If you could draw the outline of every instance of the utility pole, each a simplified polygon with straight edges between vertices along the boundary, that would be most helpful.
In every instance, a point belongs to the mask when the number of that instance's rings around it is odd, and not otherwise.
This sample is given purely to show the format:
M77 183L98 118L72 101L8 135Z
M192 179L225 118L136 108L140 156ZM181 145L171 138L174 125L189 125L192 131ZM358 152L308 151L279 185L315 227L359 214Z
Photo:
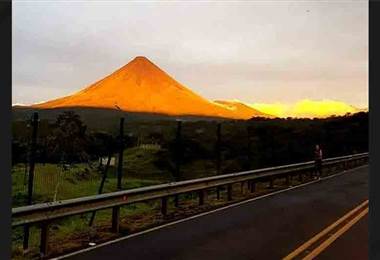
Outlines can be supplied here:
M29 155L29 166L28 187L28 192L27 205L31 205L33 202L33 190L34 176L35 162L36 146L37 142L38 120L38 113L34 112L33 116L32 125L32 138L31 147ZM24 235L23 248L25 251L28 250L29 244L29 225L25 225L24 228Z

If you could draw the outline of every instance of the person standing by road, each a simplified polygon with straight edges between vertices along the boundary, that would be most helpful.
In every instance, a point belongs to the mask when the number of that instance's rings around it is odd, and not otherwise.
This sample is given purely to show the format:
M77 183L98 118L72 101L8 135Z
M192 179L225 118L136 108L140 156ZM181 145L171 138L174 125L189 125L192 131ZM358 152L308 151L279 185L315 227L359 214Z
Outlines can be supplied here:
M320 179L322 175L322 151L321 147L317 144L315 147L314 155L315 159L315 167L316 175L315 180L316 178Z

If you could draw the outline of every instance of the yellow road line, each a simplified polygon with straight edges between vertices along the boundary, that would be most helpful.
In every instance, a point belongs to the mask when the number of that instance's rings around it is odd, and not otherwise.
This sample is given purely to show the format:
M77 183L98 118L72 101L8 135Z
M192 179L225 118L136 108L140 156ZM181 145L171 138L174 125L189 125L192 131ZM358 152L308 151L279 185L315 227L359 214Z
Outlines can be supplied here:
M342 235L357 222L367 214L369 210L368 206L364 211L363 211L357 216L345 225L330 237L321 244L305 257L304 256L303 260L309 260L313 259L317 256L331 244L338 238Z
M354 214L361 208L368 205L368 200L366 200L358 206L353 209L335 222L310 239L295 250L285 257L284 256L283 260L289 260L294 258L313 244L328 233L333 229L350 217Z

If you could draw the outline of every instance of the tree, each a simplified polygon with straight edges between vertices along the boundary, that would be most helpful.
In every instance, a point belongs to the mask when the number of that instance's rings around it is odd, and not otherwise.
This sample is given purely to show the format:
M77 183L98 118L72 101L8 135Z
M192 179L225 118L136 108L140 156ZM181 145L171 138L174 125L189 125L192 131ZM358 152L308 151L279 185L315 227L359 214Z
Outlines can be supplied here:
M81 120L80 116L76 114L72 111L66 111L59 115L53 127L53 131L48 140L49 144L50 152L55 155L55 159L59 159L63 157L64 161L69 163L88 160L88 155L87 151L88 143L88 138L86 134L86 127Z

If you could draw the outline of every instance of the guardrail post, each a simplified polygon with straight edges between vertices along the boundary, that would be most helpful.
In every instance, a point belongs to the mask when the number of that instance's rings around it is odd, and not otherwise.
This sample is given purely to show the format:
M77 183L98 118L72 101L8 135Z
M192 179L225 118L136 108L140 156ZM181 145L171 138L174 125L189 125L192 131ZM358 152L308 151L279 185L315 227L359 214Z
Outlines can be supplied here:
M112 208L112 232L117 233L119 233L120 225L119 218L120 220L120 207L118 206Z
M216 193L217 197L217 200L221 199L220 198L220 192L221 188L222 187L218 186L216 188L217 195Z
M309 177L309 178L313 179L314 172L314 168L313 170L310 170Z
M274 188L274 179L272 176L270 179L269 188L272 189Z
M48 242L49 234L49 223L47 222L43 222L41 226L40 241L40 256L41 258L45 258L48 253L48 246L49 240Z
M227 197L228 201L232 200L232 184L228 184L227 189L227 194L228 196Z
M199 205L203 205L204 203L204 192L205 191L202 190L198 191L199 197Z
M167 197L162 197L161 202L161 211L162 215L166 216L167 214Z
M327 175L330 175L331 173L331 169L332 169L330 165L326 165L328 166L325 166L325 171Z
M174 198L174 206L178 208L179 206L179 195L175 195Z
M245 181L241 182L241 193L244 194L244 186L245 182L243 182Z
M252 193L256 191L256 183L252 181L250 181L250 192Z
M300 172L298 178L299 176L299 182L303 182L303 176L302 172Z
M286 175L286 185L289 186L290 186L290 175L288 175L290 174Z

